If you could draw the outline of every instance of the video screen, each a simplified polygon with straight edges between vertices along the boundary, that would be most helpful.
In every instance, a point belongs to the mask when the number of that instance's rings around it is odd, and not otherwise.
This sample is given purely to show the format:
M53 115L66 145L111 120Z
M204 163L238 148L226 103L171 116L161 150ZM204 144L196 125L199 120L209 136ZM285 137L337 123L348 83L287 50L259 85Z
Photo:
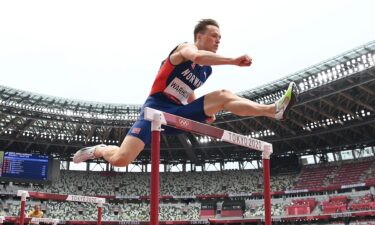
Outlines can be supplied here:
M9 178L23 179L32 180L47 180L49 159L48 155L42 155L25 153L7 152L0 151L0 177Z

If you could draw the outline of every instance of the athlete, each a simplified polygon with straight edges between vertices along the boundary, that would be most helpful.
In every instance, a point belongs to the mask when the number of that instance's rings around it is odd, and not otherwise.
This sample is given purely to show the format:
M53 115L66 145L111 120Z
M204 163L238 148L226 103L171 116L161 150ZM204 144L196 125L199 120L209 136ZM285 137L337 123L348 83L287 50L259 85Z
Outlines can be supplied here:
M96 158L103 158L114 166L120 167L129 165L140 153L151 140L151 122L147 121L143 119L143 108L149 107L190 119L202 122L211 122L215 121L215 114L221 110L225 110L239 116L265 116L279 120L285 119L287 112L295 103L297 99L298 91L296 84L292 82L283 96L273 104L268 105L260 104L238 96L227 90L218 90L196 99L194 90L204 84L211 74L213 65L232 65L244 67L249 67L252 63L252 58L247 55L243 55L234 58L226 57L216 54L220 43L221 36L219 26L215 20L209 19L203 19L195 26L194 33L194 44L187 43L183 43L174 48L168 56L162 63L151 89L150 95L146 100L142 108L140 116L129 131L122 143L120 147L111 145L110 146L102 144L84 148L76 152L73 158L73 162L77 163ZM175 128L163 127L166 134L175 134L179 132Z

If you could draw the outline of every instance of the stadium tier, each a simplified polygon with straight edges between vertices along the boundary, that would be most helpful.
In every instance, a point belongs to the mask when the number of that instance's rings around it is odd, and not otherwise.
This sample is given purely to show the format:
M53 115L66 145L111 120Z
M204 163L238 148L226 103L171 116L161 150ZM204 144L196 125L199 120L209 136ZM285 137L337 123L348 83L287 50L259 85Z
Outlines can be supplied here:
M273 82L238 94L259 103L272 103L283 94L289 81L296 82L300 90L300 101L290 112L286 121L280 122L268 118L240 117L224 112L218 113L214 126L272 143L274 152L271 159L272 224L375 224L375 163L374 159L375 151L375 42L373 41L313 66ZM25 218L25 223L96 224L98 210L103 210L101 218L104 225L149 224L150 166L150 148L146 148L132 165L125 169L114 168L100 159L82 163L84 170L74 171L75 165L71 162L72 154L82 147L101 143L119 145L133 123L139 115L140 105L114 104L82 101L43 95L0 85L0 154L1 158L0 187L0 223L11 224L20 223L22 205L17 194L19 190L27 190L26 212L30 211L33 205L40 203L47 219L38 221ZM160 207L160 224L260 224L264 222L262 163L260 154L239 146L234 146L216 139L186 133L176 136L162 135L161 144ZM65 201L72 194L106 199L106 203L101 206L85 202ZM33 167L31 163L44 161ZM131 170L138 167L137 173Z

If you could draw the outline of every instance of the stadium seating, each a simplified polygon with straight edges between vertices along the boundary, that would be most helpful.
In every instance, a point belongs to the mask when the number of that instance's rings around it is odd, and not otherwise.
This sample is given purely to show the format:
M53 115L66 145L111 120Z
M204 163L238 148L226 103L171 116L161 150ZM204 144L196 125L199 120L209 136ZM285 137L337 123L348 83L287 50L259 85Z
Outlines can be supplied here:
M180 196L206 194L231 193L246 193L262 191L262 172L258 170L247 170L245 171L200 172L198 173L185 172L187 173L161 173L160 180L160 191L161 195L170 196ZM113 176L103 176L103 173L97 172L61 171L60 178L50 185L39 186L33 187L36 191L62 194L75 193L86 195L107 195L111 196L115 195L128 196L145 196L149 195L150 177L150 173L117 173ZM271 178L271 191L278 191L291 188L296 175L285 175Z
M358 183L360 182L360 178L363 173L367 170L368 170L371 165L374 161L366 161L359 163L360 162L353 163L349 163L341 165L341 166L337 171L330 184L333 185L339 184L340 185L346 185Z
M149 196L150 173L142 173L86 172L61 170L59 179L50 184L38 185L16 184L0 186L0 192L15 193L19 188L34 191L64 194L93 195L101 195L123 197ZM184 196L218 194L230 194L262 192L263 185L262 170L247 170L243 171L233 170L232 171L208 172L161 173L161 195L176 196ZM374 160L357 160L340 164L332 163L325 166L308 166L303 168L300 174L277 175L271 177L272 191L293 190L338 184L348 184L374 179L375 169ZM322 201L323 197L289 199L273 202L272 207L272 215L277 216L329 213L375 209L374 196L370 193L353 196L349 193L327 197ZM65 202L48 200L42 202L42 209L48 217L70 220L95 220L97 209L94 204ZM149 220L149 204L142 201L125 201L113 202L105 204L103 210L103 220L130 220L134 221L143 220ZM197 199L196 202L186 203L177 200L172 203L164 202L160 203L160 220L197 220L201 218L201 205ZM251 200L246 200L245 209L243 217L248 218L264 216L264 208L261 198L255 203ZM0 215L18 216L19 211L19 201L10 199L1 200ZM227 215L216 214L216 210L208 217L219 217ZM27 206L27 212L36 202L30 201ZM342 176L346 173L350 174L348 179ZM341 182L335 181L342 178Z
M327 185L327 181L329 177L334 171L337 167L333 165L329 165L331 166L324 166L316 167L318 166L308 167L304 169L303 169L298 179L298 183L295 185L294 189L303 189L320 187L325 186Z

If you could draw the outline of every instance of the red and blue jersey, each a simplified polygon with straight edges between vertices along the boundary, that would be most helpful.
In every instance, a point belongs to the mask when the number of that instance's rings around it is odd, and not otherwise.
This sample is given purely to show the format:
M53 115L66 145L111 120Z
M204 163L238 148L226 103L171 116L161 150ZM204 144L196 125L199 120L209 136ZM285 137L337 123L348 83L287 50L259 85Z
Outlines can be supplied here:
M150 96L156 96L163 95L174 102L179 104L186 105L188 102L189 97L195 89L199 88L208 78L211 74L212 70L211 66L202 66L193 62L189 60L178 65L174 65L170 62L169 55L167 59L163 61L155 80L152 87L151 91Z
M209 66L201 66L189 60L178 65L173 65L170 60L170 56L177 47L169 54L167 59L163 61L152 87L150 95L146 100L142 107L140 116L128 132L128 135L138 138L146 144L151 143L151 122L144 119L144 111L145 107L149 107L192 120L204 122L209 118L204 111L204 101L205 95L187 104L188 100L194 90L201 86L208 78L212 72L212 68ZM171 134L175 135L183 132L174 128L162 126L166 134Z

